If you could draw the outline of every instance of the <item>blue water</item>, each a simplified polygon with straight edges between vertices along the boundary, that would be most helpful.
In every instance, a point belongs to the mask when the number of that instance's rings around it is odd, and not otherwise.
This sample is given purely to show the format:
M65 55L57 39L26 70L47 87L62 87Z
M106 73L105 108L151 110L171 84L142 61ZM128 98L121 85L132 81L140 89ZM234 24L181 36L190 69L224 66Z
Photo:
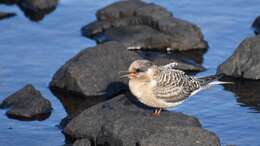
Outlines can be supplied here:
M94 41L88 40L80 35L80 28L84 25L94 20L96 11L106 5L113 2L115 0L60 0L60 3L55 11L48 15L41 21L37 22L33 22L26 18L17 6L12 6L0 5L0 10L16 12L18 16L8 19L0 20L0 100L28 83L32 83L35 87L41 91L43 95L51 101L54 109L51 116L47 120L39 122L40 121L25 122L9 119L5 115L5 111L0 109L0 145L7 146L26 146L30 145L39 146L58 146L64 144L64 137L57 126L62 118L67 116L60 102L52 95L48 89L48 84L56 70L66 61L84 48L95 45ZM210 46L209 50L204 56L203 66L207 68L206 72L199 73L198 76L214 74L218 65L231 55L234 50L244 38L253 35L250 26L256 16L259 15L260 4L260 0L253 0L249 1L243 0L213 0L209 1L199 0L195 1L185 0L170 0L166 1L154 0L149 0L149 2L155 2L165 7L172 12L175 16L192 22L200 26L203 33ZM233 92L225 90L223 86L216 86L193 97L175 110L198 117L204 128L214 132L219 136L222 144L233 144L241 146L256 146L260 145L260 115L258 111L237 101L238 97Z

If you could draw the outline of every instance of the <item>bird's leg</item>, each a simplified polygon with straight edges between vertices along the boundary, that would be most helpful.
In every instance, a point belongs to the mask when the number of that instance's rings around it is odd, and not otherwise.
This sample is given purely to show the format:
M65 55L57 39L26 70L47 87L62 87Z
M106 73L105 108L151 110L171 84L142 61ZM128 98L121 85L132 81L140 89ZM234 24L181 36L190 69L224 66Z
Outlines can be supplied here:
M160 116L160 113L162 109L160 107L157 111L157 116Z
M160 116L161 108L157 109L157 107L153 113L153 116L157 116L156 117Z

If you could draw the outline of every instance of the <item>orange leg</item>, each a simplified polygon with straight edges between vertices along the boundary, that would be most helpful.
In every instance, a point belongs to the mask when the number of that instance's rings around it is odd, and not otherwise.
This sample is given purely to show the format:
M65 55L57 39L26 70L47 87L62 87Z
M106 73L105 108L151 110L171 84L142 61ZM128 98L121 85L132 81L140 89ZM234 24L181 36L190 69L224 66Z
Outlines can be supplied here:
M161 108L157 109L157 107L153 113L153 116L159 117L160 115L160 113L162 109Z

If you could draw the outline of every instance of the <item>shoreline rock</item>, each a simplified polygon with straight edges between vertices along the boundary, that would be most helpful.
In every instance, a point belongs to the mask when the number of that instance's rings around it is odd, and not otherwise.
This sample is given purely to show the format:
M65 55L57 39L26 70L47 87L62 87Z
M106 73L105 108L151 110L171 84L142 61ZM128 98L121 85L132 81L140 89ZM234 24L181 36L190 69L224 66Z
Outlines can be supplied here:
M260 37L258 34L257 36L249 37L242 41L231 56L225 61L220 65L218 66L217 73L222 73L228 76L231 76L237 78L243 78L248 79L259 80L260 78L260 63L259 65L260 59Z
M142 1L138 0L132 0L134 1L127 0L129 1L121 1L113 3L97 11L96 15L97 21L91 23L85 26L81 29L82 35L91 38L95 40L99 43L103 43L105 41L118 41L122 43L129 48L141 49L158 50L171 51L176 50L183 51L187 50L208 49L208 44L204 39L199 27L187 21L179 19L173 16L171 12L160 6L152 3L146 3ZM105 35L106 39L105 40L101 39L95 36L102 36L101 34ZM139 37L134 37L128 36L129 33ZM142 27L144 26L148 27L143 30ZM122 37L127 38L122 40L121 39ZM127 32L127 34L123 32Z
M20 120L44 120L50 116L52 108L50 102L41 95L40 91L36 90L31 84L28 84L22 88L14 93L5 98L0 105L0 108L5 109L5 108L9 108L6 114L9 118L12 118Z
M106 144L113 145L133 145L146 143L151 144L155 143L159 144L172 143L172 139L176 139L179 144L184 143L188 145L198 145L202 146L211 145L220 145L219 140L216 135L201 128L201 125L197 118L179 113L162 111L160 118L150 115L153 111L138 102L129 94L120 95L108 101L98 104L87 109L70 121L64 130L66 136L72 139L86 138L98 145L102 145ZM160 137L152 138L160 133Z
M49 85L50 88L56 88L63 89L67 91L77 93L82 95L86 97L98 97L103 96L107 98L113 97L128 90L127 80L123 79L119 79L122 74L119 73L122 71L127 71L130 64L135 60L144 58L147 59L151 59L152 55L151 56L142 54L143 58L139 53L140 52L128 51L124 45L117 42L111 41L106 43L98 45L94 47L88 48L83 50L64 64L54 75ZM156 57L161 59L156 59L152 60L156 64L160 65L162 63L178 62L179 64L178 68L183 70L199 72L204 70L203 66L190 64L184 62L178 61L173 58L164 58Z

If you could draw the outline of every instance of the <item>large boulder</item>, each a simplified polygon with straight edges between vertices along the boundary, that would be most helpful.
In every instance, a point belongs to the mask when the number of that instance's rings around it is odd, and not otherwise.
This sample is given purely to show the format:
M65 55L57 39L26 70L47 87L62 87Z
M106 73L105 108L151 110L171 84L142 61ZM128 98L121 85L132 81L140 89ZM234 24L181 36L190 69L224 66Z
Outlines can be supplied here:
M40 91L36 90L31 84L28 84L13 94L4 99L2 103L0 104L0 108L9 108L6 114L7 114L8 117L17 119L22 120L43 120L49 117L51 113L52 107L51 108L51 103L41 95Z
M232 56L228 58L225 62L218 66L217 72L225 74L225 75L234 77L238 78L255 79L255 80L260 79L260 36L254 36L252 37L246 38L238 47L232 55Z
M81 30L83 35L96 40L99 43L110 40L116 40L121 42L129 48L133 49L150 49L165 50L169 51L174 50L182 50L204 49L208 48L207 43L204 39L199 27L189 22L173 17L172 13L168 11L164 8L155 4L151 3L147 3L137 0L128 0L116 2L106 7L97 11L96 15L98 20L85 26ZM105 37L107 39L101 39ZM142 26L145 25L146 27Z
M71 59L58 70L50 83L50 87L55 87L64 89L78 93L80 93L86 96L100 96L106 94L107 97L112 96L121 92L126 89L119 81L123 81L120 78L120 71L125 71L128 69L128 65L133 61L139 58L135 52L131 52L125 49L125 48L122 44L114 42L110 42L83 50Z
M123 79L120 79L120 71L127 71L129 66L134 60L144 58L153 60L157 65L163 62L166 64L172 62L178 62L173 58L158 59L158 60L145 55L144 56L145 52L140 53L127 50L125 46L120 43L111 41L94 47L83 50L67 62L57 71L53 77L52 81L50 83L50 87L53 89L57 88L62 89L73 92L78 93L85 96L92 97L102 96L107 97L111 97L128 90L127 84L127 80ZM199 71L203 70L204 68L198 65L194 65L182 62L179 61L179 68L184 70Z
M255 34L259 34L260 32L260 16L258 16L254 21L252 25L253 28L255 32Z
M152 111L138 102L130 94L123 94L108 101L91 107L85 110L80 114L69 122L64 131L67 137L74 139L86 138L98 145L116 145L120 146L127 145L162 145L174 143L178 145L220 145L216 135L200 128L201 126L198 120L194 117L185 115L181 113L169 112L163 111L159 117L152 116Z
M0 20L3 19L15 16L17 15L14 13L4 12L0 12Z

